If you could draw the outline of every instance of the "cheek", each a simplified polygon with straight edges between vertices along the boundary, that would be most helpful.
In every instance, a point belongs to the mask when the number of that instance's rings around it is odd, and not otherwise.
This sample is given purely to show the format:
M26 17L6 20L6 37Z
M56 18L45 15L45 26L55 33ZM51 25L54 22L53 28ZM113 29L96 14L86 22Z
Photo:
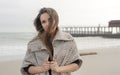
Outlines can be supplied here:
M42 24L44 30L46 31L48 27L48 25L44 24Z

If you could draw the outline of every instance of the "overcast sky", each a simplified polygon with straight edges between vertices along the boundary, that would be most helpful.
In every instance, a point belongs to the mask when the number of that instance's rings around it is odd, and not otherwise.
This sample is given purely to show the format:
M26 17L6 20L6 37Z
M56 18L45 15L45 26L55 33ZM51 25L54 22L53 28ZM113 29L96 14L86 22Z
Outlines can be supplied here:
M107 26L109 21L112 20L120 20L120 0L0 0L0 32L34 32L35 30L34 26L33 25L33 21L37 14L40 9L40 8L45 7L51 7L55 9L58 13L60 18L59 25L60 26L94 26L98 26L99 23L102 26Z

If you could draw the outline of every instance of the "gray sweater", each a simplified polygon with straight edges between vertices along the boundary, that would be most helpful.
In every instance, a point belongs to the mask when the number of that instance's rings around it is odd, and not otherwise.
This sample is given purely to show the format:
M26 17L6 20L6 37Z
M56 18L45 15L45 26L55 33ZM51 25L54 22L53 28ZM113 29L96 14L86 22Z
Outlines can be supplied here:
M78 61L82 62L82 60L79 54L77 49L76 44L73 38L70 34L60 31L58 31L55 36L55 38L54 38L52 43L53 45L54 51L54 55L56 58L56 60L59 66L63 66L68 65L75 61L76 60L80 60ZM27 51L23 61L23 63L21 67L21 74L24 75L33 75L31 74L30 74L24 70L24 68L30 66L28 65L32 64L36 66L41 66L43 62L49 58L49 56L47 50L47 49L43 44L41 40L41 38L40 40L37 36L29 42L27 46ZM71 75L70 71L69 73L57 73L53 71L52 70L52 75ZM33 74L36 75L49 75L49 73L48 72L44 72L39 74ZM82 64L79 64L79 68L81 65Z

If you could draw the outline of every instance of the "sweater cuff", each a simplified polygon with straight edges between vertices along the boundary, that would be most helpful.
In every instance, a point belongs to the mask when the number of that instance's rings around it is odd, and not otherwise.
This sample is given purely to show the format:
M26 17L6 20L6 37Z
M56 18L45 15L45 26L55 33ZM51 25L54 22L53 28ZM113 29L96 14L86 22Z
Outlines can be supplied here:
M23 68L25 72L29 73L30 74L28 71L28 69L32 66L33 66L35 65L32 64L28 65L28 66Z

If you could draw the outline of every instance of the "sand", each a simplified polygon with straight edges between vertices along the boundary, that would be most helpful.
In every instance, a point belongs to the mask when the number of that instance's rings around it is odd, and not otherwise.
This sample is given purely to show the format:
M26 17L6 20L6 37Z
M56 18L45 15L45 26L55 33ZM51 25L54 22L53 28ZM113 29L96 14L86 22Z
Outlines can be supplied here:
M19 69L20 71L20 68L22 60L10 60L8 61L1 61L0 64L0 75L21 75Z
M97 55L90 55L82 56L83 60L83 63L80 69L77 71L71 74L74 75L120 75L120 47L112 47L110 48L103 48L97 49L80 51L82 52L80 53L84 52L88 52L92 51L93 52L97 52Z
M76 71L71 74L74 75L120 75L120 47L111 47L109 48L102 48L90 50L83 50L79 51L82 53L83 52L97 52L97 55L88 55L82 56L83 62L83 63L79 70ZM21 75L20 72L20 67L22 63L22 60L24 59L22 59L18 58L20 59L10 60L6 60L0 61L0 75Z

